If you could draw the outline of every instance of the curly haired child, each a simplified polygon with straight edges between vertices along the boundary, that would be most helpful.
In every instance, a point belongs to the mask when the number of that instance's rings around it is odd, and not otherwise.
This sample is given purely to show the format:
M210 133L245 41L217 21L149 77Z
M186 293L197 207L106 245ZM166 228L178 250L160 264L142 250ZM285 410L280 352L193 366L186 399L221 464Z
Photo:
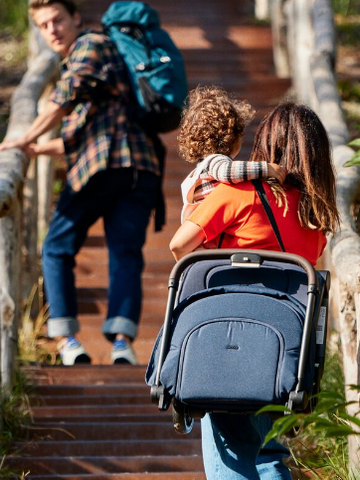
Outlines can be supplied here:
M184 205L182 210L181 221L183 223L208 194L220 183L236 184L243 181L260 178L275 177L281 184L285 180L286 170L281 166L264 162L231 161L240 152L245 126L254 118L255 111L247 101L240 101L232 97L222 88L215 86L200 86L190 92L188 99L188 104L183 115L178 139L180 155L187 161L191 163L197 163L196 168L186 177L181 186Z

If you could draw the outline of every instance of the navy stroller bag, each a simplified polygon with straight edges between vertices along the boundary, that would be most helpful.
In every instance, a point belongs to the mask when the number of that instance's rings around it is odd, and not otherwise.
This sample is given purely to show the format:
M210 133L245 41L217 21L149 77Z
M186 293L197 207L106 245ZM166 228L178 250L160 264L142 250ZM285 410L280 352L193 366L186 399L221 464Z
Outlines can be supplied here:
M151 387L151 399L166 411L172 402L175 431L186 434L192 429L193 418L209 412L253 412L268 404L287 405L291 410L305 411L312 407L308 398L318 391L324 363L328 293L330 280L328 272L316 272L309 262L297 255L259 250L227 250L223 249L189 254L174 267L169 279L169 296L164 325L155 343L146 374L146 381Z

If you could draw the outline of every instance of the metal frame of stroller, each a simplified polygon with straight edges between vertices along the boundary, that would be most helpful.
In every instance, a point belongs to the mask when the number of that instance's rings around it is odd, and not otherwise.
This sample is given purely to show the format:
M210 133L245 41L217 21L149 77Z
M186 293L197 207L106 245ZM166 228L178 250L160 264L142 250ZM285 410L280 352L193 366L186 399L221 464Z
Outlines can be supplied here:
M264 260L298 265L305 271L308 280L307 291L307 302L297 372L297 380L295 389L290 392L286 406L293 411L310 411L316 399L311 395L318 393L325 357L326 330L328 303L328 294L330 286L330 275L328 271L316 271L308 261L299 255L265 250L240 250L220 249L218 250L204 250L192 253L186 256L175 265L170 274L168 285L169 291L159 355L156 371L155 381L150 393L151 401L158 404L158 409L164 411L169 408L172 398L160 382L160 373L169 348L170 338L170 333L173 311L177 301L177 295L182 275L185 269L196 262L206 260L231 260L231 267L244 268L259 268ZM175 430L179 433L189 433L193 427L194 418L203 416L206 412L215 410L200 409L198 405L186 405L174 398L173 403L173 421ZM317 327L321 310L323 333L322 331L323 344L316 344L315 365L311 391L307 391L305 387L305 379L311 335ZM320 275L322 287L319 291L319 277ZM316 322L314 327L314 317Z

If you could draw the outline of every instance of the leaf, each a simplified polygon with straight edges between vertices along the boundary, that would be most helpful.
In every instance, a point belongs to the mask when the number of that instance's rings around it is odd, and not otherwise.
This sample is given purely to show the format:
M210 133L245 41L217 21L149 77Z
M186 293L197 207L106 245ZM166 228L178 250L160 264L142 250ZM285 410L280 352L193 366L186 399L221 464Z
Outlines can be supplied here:
M332 399L335 401L340 401L342 402L345 398L346 397L342 394L334 391L326 391L324 390L314 396L316 397L320 400L325 399Z
M262 407L258 412L257 410L256 415L261 414L267 412L285 412L292 413L292 411L287 407L283 405L268 405L264 407Z
M360 426L360 418L350 415L346 413L345 412L342 416L341 414L341 419L346 420L346 421L358 426L359 428ZM356 433L360 433L360 432L356 432Z
M355 434L358 435L358 433L354 431L351 427L344 425L340 426L335 426L327 428L324 431L324 435L329 438L353 435Z
M319 402L314 409L313 413L317 415L319 415L323 413L333 412L337 410L345 409L347 407L348 403L348 402L343 401L340 403L336 403L330 399L328 400L320 400Z
M359 138L357 139L356 139L348 143L349 146L356 146L360 147L360 138Z
M354 384L350 384L347 386L351 389L349 390L356 390L360 391L360 385Z
M346 162L345 162L343 166L345 167L356 166L360 164L360 154L358 151L353 157Z
M281 436L290 431L297 425L299 424L299 420L303 416L294 414L292 415L286 416L276 420L273 424L272 428L265 438L264 445L271 440L277 438L278 440Z

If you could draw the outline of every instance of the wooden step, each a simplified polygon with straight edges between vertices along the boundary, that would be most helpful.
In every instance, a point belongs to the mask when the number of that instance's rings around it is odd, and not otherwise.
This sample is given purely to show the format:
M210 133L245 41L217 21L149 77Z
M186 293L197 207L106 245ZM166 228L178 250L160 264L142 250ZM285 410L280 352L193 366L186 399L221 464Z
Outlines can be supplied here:
M144 384L145 369L156 337L164 319L169 274L175 263L169 248L169 242L179 226L182 204L180 184L194 166L179 157L177 143L178 130L161 136L167 150L164 184L167 212L167 223L162 232L155 234L153 220L149 223L144 251L145 266L143 274L143 305L138 336L133 346L142 366L112 366L110 355L112 346L100 333L107 311L108 257L102 219L98 221L89 229L89 236L76 259L77 265L75 269L78 298L80 330L79 338L93 359L93 364L69 367L57 366L32 366L24 369L34 388L32 400L33 427L31 431L32 441L18 442L15 446L15 454L5 460L4 465L16 468L31 480L206 480L201 457L200 423L197 419L191 435L178 435L174 432L171 411L159 412L157 405L150 404L149 387ZM175 2L152 0L151 5L158 10L163 24L182 51L188 75L189 87L214 83L218 84L251 103L257 111L254 121L246 128L243 146L238 158L247 159L251 152L254 134L260 120L270 107L277 103L290 87L289 80L276 78L273 64L270 26L254 24L254 3L249 0L179 0ZM85 23L99 26L101 15L112 0L86 0ZM48 348L55 350L57 343L48 341Z
M30 474L25 477L29 480L206 480L205 474L200 472L165 472L161 473L145 473L133 474L129 473L119 474L79 474L68 476L70 475L41 475L39 476Z
M177 437L174 431L172 422L167 419L162 419L156 422L152 421L142 424L130 422L102 422L99 426L99 422L90 422L86 423L82 422L65 422L57 423L57 419L54 423L47 422L43 424L39 423L34 424L36 431L32 439L41 438L46 438L63 441L84 440L90 441L99 438L106 440L144 440L161 439L165 440ZM192 434L196 438L200 438L200 432L199 425L195 425Z
M47 421L45 420L47 419L52 422L53 418L62 419L59 421L72 421L72 419L82 418L97 421L98 418L103 419L115 418L120 415L126 416L131 414L141 416L145 414L154 416L156 412L157 407L149 403L136 405L132 404L112 405L73 405L69 406L65 405L55 406L33 406L32 410L35 420ZM162 412L160 418L169 414L166 412Z
M33 476L48 474L65 474L69 475L80 474L98 474L111 473L115 474L124 473L138 473L149 472L153 473L166 472L202 471L202 459L201 455L187 456L142 456L137 455L132 457L112 456L59 457L52 457L50 465L47 457L38 457L34 458L20 457L13 457L8 463L9 466L14 465L21 462L23 469L31 471Z
M49 440L37 443L19 442L15 443L16 451L23 456L34 457L49 457L49 462L53 456L71 457L86 456L133 456L140 454L152 456L165 455L198 455L201 451L201 445L199 439L192 438L192 436L179 436L174 439L168 439L165 441L161 439L142 440L138 439L134 440L117 440L115 443L113 440L81 441L53 441Z

